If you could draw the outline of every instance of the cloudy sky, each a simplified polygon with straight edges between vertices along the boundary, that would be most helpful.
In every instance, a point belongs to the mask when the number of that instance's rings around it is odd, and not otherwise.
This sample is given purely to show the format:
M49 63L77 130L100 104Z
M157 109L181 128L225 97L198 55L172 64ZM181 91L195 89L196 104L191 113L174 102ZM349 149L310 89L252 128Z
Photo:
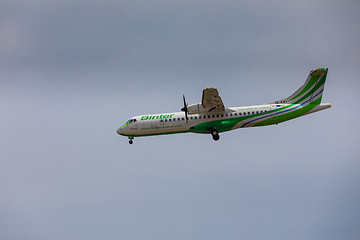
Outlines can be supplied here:
M234 239L360 240L360 150L358 98L360 89L360 2L355 0L335 1L308 0L296 1L279 1L149 0L126 1L118 0L91 1L79 0L1 0L0 8L0 239L14 240L113 239L146 240L171 239ZM243 129L221 134L221 140L215 143L209 135L188 134L139 138L130 146L127 139L116 134L116 129L133 115L178 111L182 106L182 93L186 95L189 103L200 102L203 87L217 87L227 107L267 103L288 96L304 82L310 70L318 67L329 67L323 101L333 103L333 108L275 126Z

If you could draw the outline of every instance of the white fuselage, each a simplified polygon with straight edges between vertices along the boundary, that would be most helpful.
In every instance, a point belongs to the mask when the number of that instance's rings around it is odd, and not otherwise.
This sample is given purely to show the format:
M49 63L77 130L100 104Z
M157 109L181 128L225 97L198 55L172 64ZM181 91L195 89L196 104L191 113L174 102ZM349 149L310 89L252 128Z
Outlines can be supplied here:
M189 130L192 126L199 124L218 120L222 120L234 118L241 116L255 115L261 112L267 112L277 107L273 104L266 105L259 105L239 107L227 108L224 112L218 113L192 114L188 116L188 121L186 121L184 112L178 112L158 114L144 115L137 116L132 118L137 120L133 123L119 129L117 133L124 135L142 136L147 135L167 134L179 132L185 132ZM233 129L239 128L241 126L235 126Z

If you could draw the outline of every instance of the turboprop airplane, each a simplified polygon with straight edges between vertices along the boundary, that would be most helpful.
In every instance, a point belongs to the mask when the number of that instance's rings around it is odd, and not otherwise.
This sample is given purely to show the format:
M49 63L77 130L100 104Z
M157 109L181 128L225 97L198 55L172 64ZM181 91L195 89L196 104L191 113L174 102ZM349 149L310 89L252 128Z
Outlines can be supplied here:
M202 102L197 104L187 105L184 95L183 96L184 107L179 112L156 114L141 115L133 117L118 129L116 133L129 137L129 143L132 144L135 137L171 134L193 132L191 133L210 134L216 142L220 138L219 133L241 128L263 126L276 124L319 111L330 108L331 104L321 102L325 84L328 68L318 68L311 71L304 84L296 91L288 97L269 104L226 108L223 103L216 88L209 88L203 89Z

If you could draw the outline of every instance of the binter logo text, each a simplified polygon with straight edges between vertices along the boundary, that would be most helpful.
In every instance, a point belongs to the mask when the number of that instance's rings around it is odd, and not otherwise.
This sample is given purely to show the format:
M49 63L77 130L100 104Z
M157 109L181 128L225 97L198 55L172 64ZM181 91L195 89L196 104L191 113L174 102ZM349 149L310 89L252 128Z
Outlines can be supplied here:
M147 120L162 119L171 118L176 114L168 114L166 115L158 115L152 116L154 115L143 116L142 115L141 120Z

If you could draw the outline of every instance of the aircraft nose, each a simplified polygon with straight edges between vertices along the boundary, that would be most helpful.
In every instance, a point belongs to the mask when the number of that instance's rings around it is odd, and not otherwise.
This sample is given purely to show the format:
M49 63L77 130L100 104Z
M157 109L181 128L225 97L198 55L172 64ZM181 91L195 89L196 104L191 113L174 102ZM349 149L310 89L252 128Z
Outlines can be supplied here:
M120 127L117 131L118 134L121 134L122 133L122 129Z

